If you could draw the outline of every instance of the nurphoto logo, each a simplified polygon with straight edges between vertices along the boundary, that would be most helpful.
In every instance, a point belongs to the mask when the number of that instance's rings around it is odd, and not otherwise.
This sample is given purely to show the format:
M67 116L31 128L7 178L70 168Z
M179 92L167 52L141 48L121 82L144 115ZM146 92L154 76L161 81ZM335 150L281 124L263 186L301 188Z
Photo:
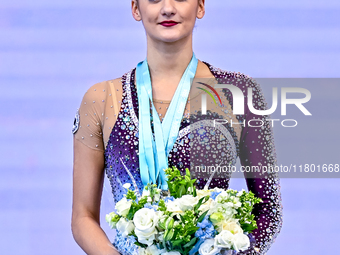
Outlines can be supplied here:
M216 106L218 105L215 96L216 96L222 106L222 100L215 89L226 89L231 92L233 100L233 111L234 115L245 115L245 96L240 88L231 84L219 84L215 85L215 88L207 84L201 82L197 82L205 87L196 87L205 92L201 96L201 103L202 115L207 115L207 94L211 97ZM311 92L305 88L291 87L283 87L281 90L281 116L287 116L287 105L294 105L306 116L313 116L307 109L304 104L310 101L311 97ZM247 105L251 113L260 116L266 116L274 113L278 109L279 95L277 86L272 88L272 105L269 109L261 110L255 109L253 102L253 88L248 87L248 94ZM258 119L253 119L246 123L245 120L241 123L233 123L231 119L230 123L232 125L240 125L252 127L260 127L267 124L260 118ZM293 119L286 119L282 120L278 119L266 119L273 127L275 121L280 121L283 127L296 127L298 124L297 120ZM294 98L296 99L287 98L287 93L300 93L305 96L302 98ZM215 119L215 125L228 123L228 120L220 119ZM259 122L260 124L253 125L254 122ZM288 123L293 123L293 125L288 125Z

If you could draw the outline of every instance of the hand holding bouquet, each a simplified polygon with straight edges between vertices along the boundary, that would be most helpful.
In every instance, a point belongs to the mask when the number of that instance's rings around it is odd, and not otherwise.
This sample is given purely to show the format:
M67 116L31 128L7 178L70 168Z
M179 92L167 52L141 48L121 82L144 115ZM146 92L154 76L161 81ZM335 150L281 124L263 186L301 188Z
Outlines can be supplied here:
M188 168L185 176L181 176L180 172L176 167L165 169L168 179L169 193L166 197L161 194L161 190L154 185L148 184L142 196L137 198L136 193L130 189L130 184L123 185L127 190L126 196L115 205L116 211L106 215L106 221L123 236L134 240L135 245L139 246L139 254L157 255L161 254L170 255L191 255L198 254L202 255L229 254L248 249L251 242L251 232L258 227L251 212L255 204L261 202L261 199L255 197L252 192L229 190L217 188L206 190L198 190L195 186L195 179L192 180Z

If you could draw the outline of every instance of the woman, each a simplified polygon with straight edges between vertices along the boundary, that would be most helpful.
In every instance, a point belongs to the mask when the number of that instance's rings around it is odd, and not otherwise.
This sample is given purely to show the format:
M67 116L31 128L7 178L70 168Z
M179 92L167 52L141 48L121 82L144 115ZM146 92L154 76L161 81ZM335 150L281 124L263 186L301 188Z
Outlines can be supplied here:
M138 66L118 79L99 83L91 87L85 95L75 121L74 130L74 188L72 222L72 229L75 240L87 254L128 254L133 252L134 248L118 235L113 246L99 225L100 205L104 174L109 178L116 203L123 197L123 183L131 183L137 192L142 192L145 183L152 181L166 190L166 182L160 170L164 165L177 166L182 172L186 168L190 168L190 160L202 162L202 159L189 155L201 155L208 162L218 162L234 165L238 155L243 166L276 165L275 153L270 126L266 124L258 128L242 125L252 119L261 119L252 124L266 123L266 116L256 117L246 106L244 115L236 115L232 114L233 100L231 92L225 89L215 90L220 104L213 104L214 98L207 98L207 114L202 114L201 102L204 97L195 92L188 94L183 93L190 84L189 80L193 78L204 87L211 88L217 83L234 84L248 97L248 87L252 88L256 105L263 110L266 106L259 87L252 79L242 74L223 71L196 59L192 49L192 34L196 19L202 19L205 13L204 0L132 0L132 13L135 20L143 22L147 38L147 61L141 62ZM280 189L277 175L258 173L253 174L245 173L248 188L264 201L253 210L259 227L254 233L256 244L241 254L263 254L270 246L281 228L281 210ZM210 181L203 173L197 172L198 187L202 188L210 183L210 187L228 188L229 178L215 175ZM200 146L190 146L190 140L199 139L202 134L207 141L215 141L217 131L220 143L204 146L204 153ZM217 118L225 120L216 132L210 127L202 128L202 124ZM159 141L159 137L164 137L164 143ZM153 102L154 107L148 103L150 98ZM146 145L152 141L152 149ZM156 163L149 161L157 157ZM154 132L156 141L151 140ZM182 88L181 93L174 93Z

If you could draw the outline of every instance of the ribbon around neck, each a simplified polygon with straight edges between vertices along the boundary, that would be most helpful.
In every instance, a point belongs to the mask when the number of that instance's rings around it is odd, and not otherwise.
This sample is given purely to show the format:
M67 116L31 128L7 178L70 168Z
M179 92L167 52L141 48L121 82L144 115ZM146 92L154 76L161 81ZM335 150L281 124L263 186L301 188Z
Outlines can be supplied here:
M189 94L192 80L194 77L197 69L198 61L194 53L192 58L183 75L172 99L163 121L161 122L152 100L152 90L150 74L148 64L146 59L138 64L136 70L136 77L139 112L139 162L141 179L144 187L149 183L155 184L163 190L168 190L167 179L164 171L168 166L168 156L174 145L177 139L180 126ZM151 124L150 101L152 108L152 118L154 130L154 136L152 133Z

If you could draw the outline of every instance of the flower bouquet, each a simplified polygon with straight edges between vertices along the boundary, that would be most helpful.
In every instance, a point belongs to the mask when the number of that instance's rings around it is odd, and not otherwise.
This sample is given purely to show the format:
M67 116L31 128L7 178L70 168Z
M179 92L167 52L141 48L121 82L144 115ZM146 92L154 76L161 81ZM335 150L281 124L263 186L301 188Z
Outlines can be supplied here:
M118 234L133 241L134 245L138 248L138 254L146 254L157 255L161 254L172 255L191 255L198 254L202 255L231 254L248 249L254 240L251 233L257 226L252 213L253 206L262 200L255 197L252 192L238 191L230 189L226 190L218 188L200 190L196 189L195 184L196 179L191 179L189 170L186 168L186 175L182 176L176 167L165 169L168 179L169 192L165 195L154 185L148 184L141 197L137 197L136 193L130 189L130 183L124 185L128 192L115 206L116 211L106 215L106 220L112 228L117 229Z

